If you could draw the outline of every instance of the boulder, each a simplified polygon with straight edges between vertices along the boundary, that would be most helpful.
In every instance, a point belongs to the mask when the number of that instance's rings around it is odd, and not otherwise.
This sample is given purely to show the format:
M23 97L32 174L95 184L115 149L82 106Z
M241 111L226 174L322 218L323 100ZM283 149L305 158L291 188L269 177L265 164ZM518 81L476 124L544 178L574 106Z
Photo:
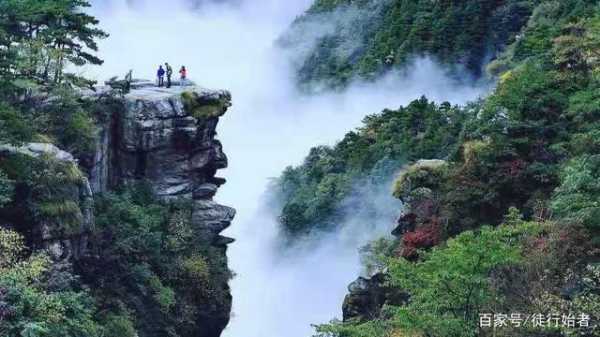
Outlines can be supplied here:
M401 305L407 303L409 296L405 293L387 285L387 275L383 273L377 273L370 278L360 277L348 286L349 293L346 296L343 303L343 322L356 321L360 322L375 319L379 317L382 309L385 304L396 305Z

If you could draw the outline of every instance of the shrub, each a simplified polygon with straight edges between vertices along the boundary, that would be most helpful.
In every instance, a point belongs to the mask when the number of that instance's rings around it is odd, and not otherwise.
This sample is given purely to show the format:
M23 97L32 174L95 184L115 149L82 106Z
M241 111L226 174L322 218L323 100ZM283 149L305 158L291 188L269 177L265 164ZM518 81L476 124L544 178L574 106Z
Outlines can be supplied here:
M103 321L103 332L105 337L136 337L137 333L134 324L129 316L130 315L123 315L109 314Z
M43 254L36 254L24 259L24 251L23 238L18 234L9 230L0 228L0 289L0 333L7 337L39 336L48 337L77 337L81 336L96 337L101 337L101 328L95 319L95 304L93 300L87 293L70 289L51 290L47 282L51 268L51 260Z
M8 178L8 176L0 168L0 208L9 203L13 200L14 187L15 181Z
M21 255L25 248L23 237L19 234L11 230L5 229L0 227L0 270L4 270L5 268L9 268L13 266L21 259Z
M413 231L404 233L402 236L402 245L401 256L410 259L416 258L419 250L433 247L440 243L442 238L441 230L438 224L433 223L424 226Z
M0 143L9 143L14 145L18 145L24 142L31 140L35 132L33 124L29 121L15 108L4 103L0 103Z
M195 255L184 259L181 266L184 272L186 277L197 282L207 282L209 275L209 266L206 260L203 256L199 255Z
M520 222L514 226L505 225L495 228L485 226L476 231L466 231L448 240L446 244L435 247L428 252L424 252L422 258L414 263L402 257L391 256L386 259L390 282L389 286L405 291L410 294L410 300L406 305L400 306L387 305L378 319L364 322L335 322L317 327L318 336L353 337L406 336L477 337L479 311L501 302L491 283L491 272L501 267L518 265L524 261L524 245L531 238L543 231L543 226L537 223Z
M119 314L125 312L129 315L128 320L134 322L140 335L169 335L196 336L205 327L198 323L206 318L199 318L200 313L212 312L226 306L229 300L227 282L231 276L221 250L210 246L202 231L192 225L192 203L178 200L165 202L158 199L147 184L141 183L126 187L115 193L106 193L95 198L96 229L92 240L101 247L100 256L83 266L82 273L85 282L94 290L94 294L110 312ZM122 318L113 324L126 324L121 329L126 329L128 323ZM109 269L112 273L102 273Z
M561 173L561 184L556 190L551 205L556 215L567 220L582 224L592 232L594 242L599 244L600 236L600 206L597 201L600 196L600 184L598 183L600 176L600 156L596 155L585 155L571 160L567 163Z
M224 114L228 106L228 102L224 100L214 99L202 99L196 92L186 91L181 94L184 105L184 107L187 113L197 119L206 119L219 117Z

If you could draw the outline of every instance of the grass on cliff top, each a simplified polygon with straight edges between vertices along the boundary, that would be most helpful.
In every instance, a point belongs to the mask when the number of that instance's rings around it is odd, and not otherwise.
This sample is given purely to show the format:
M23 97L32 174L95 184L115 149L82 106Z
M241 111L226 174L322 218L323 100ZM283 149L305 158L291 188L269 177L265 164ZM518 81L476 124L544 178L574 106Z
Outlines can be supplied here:
M208 99L200 96L194 92L186 91L181 94L185 110L192 116L197 119L203 119L216 118L221 116L225 113L226 109L226 102L222 100L216 99Z

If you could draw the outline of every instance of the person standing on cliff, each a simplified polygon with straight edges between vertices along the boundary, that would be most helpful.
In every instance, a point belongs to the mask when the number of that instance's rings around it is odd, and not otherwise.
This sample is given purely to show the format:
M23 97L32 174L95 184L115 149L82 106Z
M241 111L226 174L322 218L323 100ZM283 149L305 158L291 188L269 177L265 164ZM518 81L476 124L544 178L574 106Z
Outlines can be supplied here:
M185 84L187 77L187 70L185 66L182 66L179 72L180 76L180 84L181 86L185 86Z
M160 87L164 86L164 79L165 71L162 66L163 65L159 65L159 67L157 71L158 82L158 86Z
M166 61L165 66L166 70L167 82L166 87L169 88L171 87L171 82L173 71L172 67Z

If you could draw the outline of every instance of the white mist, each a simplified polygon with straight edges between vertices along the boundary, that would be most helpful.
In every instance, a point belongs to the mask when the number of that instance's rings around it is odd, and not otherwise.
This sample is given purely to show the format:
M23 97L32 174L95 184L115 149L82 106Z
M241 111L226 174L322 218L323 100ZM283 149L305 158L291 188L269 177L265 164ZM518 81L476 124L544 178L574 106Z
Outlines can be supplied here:
M238 240L229 248L230 266L238 276L231 282L234 303L232 321L223 336L230 337L306 337L312 335L312 324L325 322L341 313L341 307L347 284L356 278L361 271L357 249L372 239L390 231L397 211L395 201L387 195L381 197L394 205L378 219L364 220L349 213L345 231L320 237L317 242L284 255L275 248L278 241L277 233L276 210L267 210L261 200L270 178L278 176L287 165L300 164L310 147L320 144L332 144L357 125L365 115L377 112L386 107L395 108L424 94L433 99L462 103L479 95L481 90L469 87L457 87L429 60L419 60L407 75L392 74L375 84L357 84L342 93L305 97L295 91L287 58L272 45L294 18L308 8L312 0L277 1L273 0L237 0L230 5L219 5L189 6L203 1L97 0L91 10L101 21L101 26L111 34L110 38L102 42L100 56L106 61L102 67L85 69L87 75L93 74L100 81L133 69L135 78L153 78L158 65L168 61L176 69L181 65L187 65L190 78L205 87L227 89L232 92L234 105L222 119L219 126L219 137L230 160L229 168L219 173L229 181L217 193L217 201L237 208L238 216L225 234Z

